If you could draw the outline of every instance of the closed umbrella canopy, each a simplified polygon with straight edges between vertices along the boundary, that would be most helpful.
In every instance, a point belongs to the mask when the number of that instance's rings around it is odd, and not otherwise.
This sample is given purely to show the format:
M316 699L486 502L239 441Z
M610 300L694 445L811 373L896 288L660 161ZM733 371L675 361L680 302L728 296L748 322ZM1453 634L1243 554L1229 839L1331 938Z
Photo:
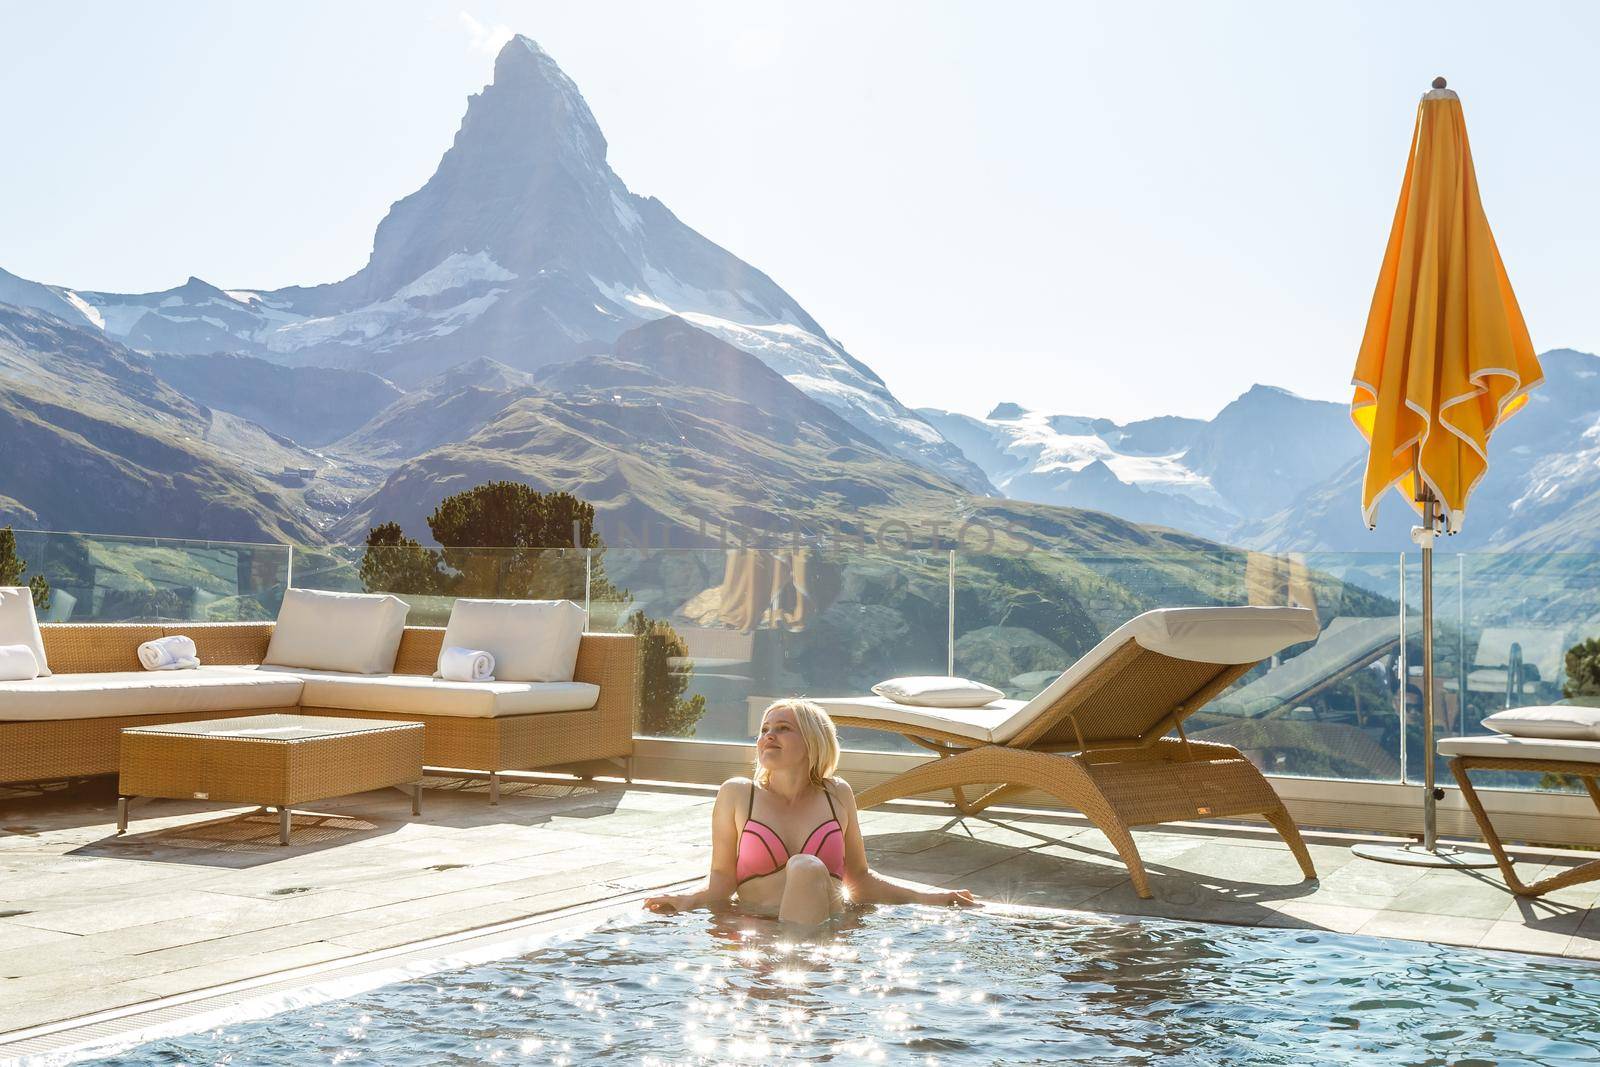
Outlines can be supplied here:
M1527 401L1526 393L1544 378L1480 200L1460 99L1441 85L1423 96L1418 109L1410 157L1353 378L1352 418L1371 445L1362 488L1363 518L1372 527L1382 491L1395 485L1415 506L1430 489L1450 532L1459 531L1469 495L1487 469L1487 445L1493 430Z
M1440 77L1420 101L1405 177L1353 378L1352 417L1370 445L1362 491L1363 518L1372 527L1380 495L1395 485L1424 517L1412 534L1421 548L1423 735L1423 837L1421 848L1357 845L1356 854L1389 862L1489 866L1493 858L1437 848L1432 548L1439 518L1451 533L1461 529L1469 496L1488 468L1488 440L1499 424L1526 403L1527 392L1544 378L1481 203L1459 98Z

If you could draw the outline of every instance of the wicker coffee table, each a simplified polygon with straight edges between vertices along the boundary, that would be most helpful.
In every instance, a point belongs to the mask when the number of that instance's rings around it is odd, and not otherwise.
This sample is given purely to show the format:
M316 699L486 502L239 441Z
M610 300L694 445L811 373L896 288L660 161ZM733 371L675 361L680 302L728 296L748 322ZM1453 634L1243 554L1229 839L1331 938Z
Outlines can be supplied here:
M413 722L273 714L130 728L121 731L118 815L118 833L127 830L129 800L138 797L206 800L229 804L248 803L278 810L280 844L289 844L290 808L310 802L381 788L410 787L413 816L420 813L424 725Z

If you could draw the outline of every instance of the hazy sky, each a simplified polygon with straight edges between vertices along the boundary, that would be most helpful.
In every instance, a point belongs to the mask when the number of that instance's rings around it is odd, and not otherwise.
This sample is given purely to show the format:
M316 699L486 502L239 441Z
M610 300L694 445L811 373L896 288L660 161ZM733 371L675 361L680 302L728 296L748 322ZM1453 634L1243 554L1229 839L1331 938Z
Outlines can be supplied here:
M1600 5L953 2L488 2L0 3L0 266L28 278L78 287L142 292L181 284L191 273L231 288L335 281L362 265L383 211L428 178L510 31L537 38L582 88L609 141L613 166L635 192L660 197L682 220L770 274L906 402L980 413L997 401L1123 419L1159 414L1209 415L1256 381L1342 402L1398 191L1418 96L1439 72L1462 94L1486 205L1537 347L1600 348L1596 285Z

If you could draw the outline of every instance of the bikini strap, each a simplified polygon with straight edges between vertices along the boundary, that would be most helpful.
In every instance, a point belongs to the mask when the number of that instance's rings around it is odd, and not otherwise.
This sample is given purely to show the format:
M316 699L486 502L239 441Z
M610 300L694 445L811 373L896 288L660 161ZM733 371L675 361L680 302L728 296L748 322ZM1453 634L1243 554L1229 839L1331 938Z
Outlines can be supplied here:
M831 792L825 783L822 788L830 809L830 814L835 822L842 826L837 817L836 809L831 798Z
M752 777L750 789L746 823L753 817L753 808L756 792L756 783Z

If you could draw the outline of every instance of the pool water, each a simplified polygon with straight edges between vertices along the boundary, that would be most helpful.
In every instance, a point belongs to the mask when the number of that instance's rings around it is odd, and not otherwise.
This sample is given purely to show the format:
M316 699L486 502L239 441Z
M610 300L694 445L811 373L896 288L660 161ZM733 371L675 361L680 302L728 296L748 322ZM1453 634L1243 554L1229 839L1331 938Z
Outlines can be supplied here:
M1600 968L1593 964L1315 932L1222 927L1206 924L898 908L877 910L798 940L774 923L701 914L613 923L534 953L397 984L251 1022L148 1044L117 1054L118 1064L173 1064L759 1063L786 1060L840 1063L977 1064L1592 1064L1600 1062Z

